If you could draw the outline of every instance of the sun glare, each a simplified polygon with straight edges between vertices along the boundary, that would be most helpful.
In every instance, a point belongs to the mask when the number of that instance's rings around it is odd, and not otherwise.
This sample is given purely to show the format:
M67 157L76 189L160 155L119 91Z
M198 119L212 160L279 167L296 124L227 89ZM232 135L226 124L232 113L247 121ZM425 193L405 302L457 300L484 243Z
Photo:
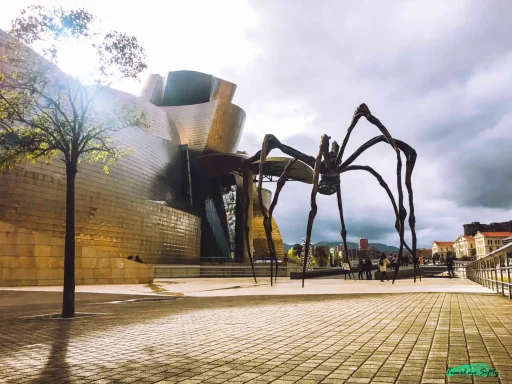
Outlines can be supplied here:
M58 43L57 47L59 51L58 61L58 65L62 71L79 79L86 84L90 83L99 77L100 74L97 68L97 57L94 49L89 42L83 41L64 41Z
M247 37L248 32L259 25L259 17L247 0L221 0L214 2L207 0L195 0L162 2L147 0L144 4L115 1L103 2L89 2L81 1L65 2L53 0L21 0L3 7L0 16L0 28L8 30L11 21L19 15L19 10L31 4L38 4L46 6L62 6L67 9L83 5L88 11L97 16L103 31L118 30L137 37L148 58L148 69L141 74L140 81L133 80L114 83L114 87L133 94L138 94L147 75L151 73L165 74L170 71L185 69L200 71L222 77L227 73L244 71L261 49ZM59 66L63 71L84 81L88 82L98 75L95 52L85 43L73 41L59 43ZM119 16L122 7L122 17Z

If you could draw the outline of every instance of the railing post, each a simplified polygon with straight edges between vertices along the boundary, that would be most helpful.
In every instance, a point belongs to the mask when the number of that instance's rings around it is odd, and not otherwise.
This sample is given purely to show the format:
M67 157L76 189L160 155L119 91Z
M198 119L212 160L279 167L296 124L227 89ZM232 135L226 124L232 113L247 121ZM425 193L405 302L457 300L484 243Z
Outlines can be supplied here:
M486 267L488 283L488 287L492 290L494 290L494 287L492 279L492 270L490 266L491 265L489 260L487 260L486 263Z
M502 293L503 297L505 295L504 290L504 284L503 273L502 264L503 266L502 259L502 255L500 255L499 258L500 275L501 285Z
M491 290L494 290L494 284L493 280L491 264L490 260L487 260L486 265L487 265L486 269L488 272L488 278L489 286Z
M510 259L508 255L508 254L505 255L506 259L507 271L508 282L509 298L512 299L512 285L510 267Z
M494 292L494 280L492 264L492 260L488 260L488 266L490 277L491 288Z
M487 274L488 273L487 268L487 260L482 262L482 270L484 277L485 281L485 285L488 289L490 285L490 284Z
M496 292L499 293L498 273L496 261L496 260L495 256L493 259L494 260L493 267L494 265L493 269L495 274L495 276Z
M495 281L494 276L495 268L493 268L493 266L492 257L489 261L490 272L491 278L492 289L494 292L495 286Z
M485 284L486 287L489 287L489 282L487 278L487 261L483 261L482 264L482 271Z

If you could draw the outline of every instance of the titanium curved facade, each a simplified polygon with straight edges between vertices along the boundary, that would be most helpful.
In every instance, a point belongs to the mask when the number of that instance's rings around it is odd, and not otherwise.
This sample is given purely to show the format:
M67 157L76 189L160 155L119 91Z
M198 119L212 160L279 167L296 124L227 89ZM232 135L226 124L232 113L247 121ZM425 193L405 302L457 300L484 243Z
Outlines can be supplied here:
M188 145L189 150L195 155L200 155L204 153L236 153L246 116L244 111L239 107L231 103L236 89L236 85L213 76L198 72L190 71L176 71L169 73L165 79L159 75L150 75L141 92L141 99L161 107L160 110L165 112L169 120L169 135L177 142Z
M76 181L76 284L138 283L152 281L152 264L187 264L205 261L246 261L241 244L240 197L235 175L229 172L221 177L210 177L198 161L199 157L207 153L233 154L237 151L245 120L245 112L232 102L237 85L210 75L192 71L174 71L165 76L150 75L139 97L113 90L101 102L103 108L120 99L134 103L146 112L148 126L145 130L128 128L113 135L118 145L134 149L134 154L120 159L107 176L101 164L80 163ZM65 223L65 168L56 158L53 164L21 164L8 171L0 172L0 285L62 285ZM256 254L266 253L265 237L259 235L260 217L257 205L254 210ZM278 256L283 255L282 243L277 226L274 221L274 232ZM126 259L128 255L139 256L145 264L136 263Z
M236 89L236 85L209 75L192 71L176 71L169 73L165 79L156 77L148 80L144 93L146 99L157 100L162 94L162 99L156 102L169 118L171 137L174 142L187 146L190 161L189 171L192 188L191 197L194 210L201 218L201 250L200 255L202 260L217 261L233 260L234 250L230 243L226 208L223 201L223 190L226 186L216 178L210 178L197 159L202 155L208 153L236 153L245 120L245 111L231 103ZM232 185L236 184L233 178Z
M200 155L206 153L212 152L219 153L235 153L237 149L242 132L245 119L245 112L239 107L224 100L214 100L210 102L187 106L161 107L167 114L177 130L181 144L187 144L190 150Z
M183 262L196 260L200 253L201 219L188 204L182 193L179 149L170 139L170 124L166 114L157 107L140 99L119 92L112 96L116 98L131 98L147 112L150 127L146 130L128 128L118 133L117 144L136 150L134 154L121 159L108 175L104 173L102 164L80 163L76 183L76 284L134 283L152 280L152 268L146 263ZM65 221L65 168L57 158L52 164L23 164L0 174L0 285L57 285L62 283ZM139 255L145 264L139 264L125 259L129 255Z

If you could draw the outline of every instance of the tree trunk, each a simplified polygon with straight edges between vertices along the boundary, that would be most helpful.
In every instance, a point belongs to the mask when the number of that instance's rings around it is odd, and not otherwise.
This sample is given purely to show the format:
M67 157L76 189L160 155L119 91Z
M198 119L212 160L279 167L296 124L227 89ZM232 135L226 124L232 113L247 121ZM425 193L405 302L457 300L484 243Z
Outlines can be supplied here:
M63 295L62 318L72 318L75 314L75 182L77 170L77 161L66 162L67 189L66 192L66 226L65 239L64 262L64 280Z

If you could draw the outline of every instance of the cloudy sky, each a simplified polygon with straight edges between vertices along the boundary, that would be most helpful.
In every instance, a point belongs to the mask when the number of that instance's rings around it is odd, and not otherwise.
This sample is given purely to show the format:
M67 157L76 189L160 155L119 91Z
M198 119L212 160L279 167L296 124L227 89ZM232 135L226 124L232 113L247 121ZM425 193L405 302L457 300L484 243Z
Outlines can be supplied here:
M477 221L485 223L512 219L512 25L512 1L430 1L226 0L179 0L133 2L119 1L39 1L51 5L82 6L102 19L104 27L118 29L137 36L147 52L149 63L148 73L164 73L170 70L187 69L207 72L239 85L234 101L247 112L247 120L240 148L251 153L257 151L265 134L272 133L284 143L312 156L317 153L320 136L325 133L341 143L355 108L364 101L395 137L407 142L417 150L418 159L413 179L419 246L429 247L433 240L450 241L462 233L462 224ZM342 176L342 190L349 241L365 236L372 241L398 245L392 208L383 190L369 174L352 172ZM298 242L305 234L311 186L290 182L283 191L275 215L285 242ZM313 240L341 241L339 218L335 196L320 196L318 213L313 230ZM357 164L372 166L381 173L396 194L396 158L389 146L380 143L358 159ZM351 137L346 155L378 133L374 126L362 119ZM0 28L7 29L22 7L33 2L20 0L1 5ZM76 73L84 69L85 58L72 45L62 63L65 70ZM138 94L141 83L119 84L122 89Z

